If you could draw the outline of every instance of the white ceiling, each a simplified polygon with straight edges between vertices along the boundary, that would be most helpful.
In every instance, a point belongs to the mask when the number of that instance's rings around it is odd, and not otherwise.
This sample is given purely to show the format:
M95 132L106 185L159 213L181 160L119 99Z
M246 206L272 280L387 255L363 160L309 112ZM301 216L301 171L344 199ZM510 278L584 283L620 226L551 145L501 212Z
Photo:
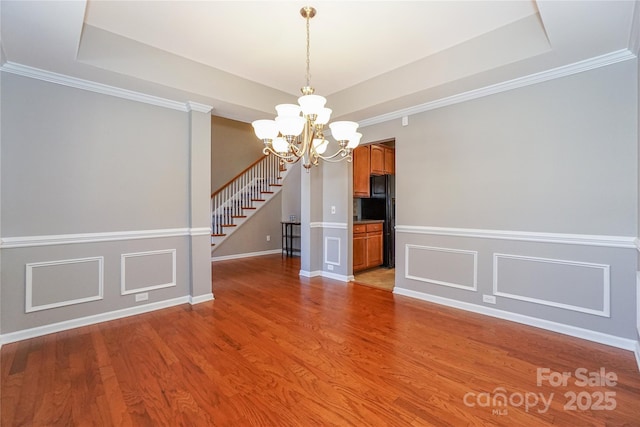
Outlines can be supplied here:
M294 102L305 82L305 21L298 10L308 4L317 8L317 16L311 20L311 83L318 93L327 97L336 117L364 120L413 106L596 57L640 44L632 39L635 1L557 1L553 0L469 1L106 1L23 1L1 0L1 39L5 61L180 101L195 101L214 106L214 114L248 121L272 116L275 103Z

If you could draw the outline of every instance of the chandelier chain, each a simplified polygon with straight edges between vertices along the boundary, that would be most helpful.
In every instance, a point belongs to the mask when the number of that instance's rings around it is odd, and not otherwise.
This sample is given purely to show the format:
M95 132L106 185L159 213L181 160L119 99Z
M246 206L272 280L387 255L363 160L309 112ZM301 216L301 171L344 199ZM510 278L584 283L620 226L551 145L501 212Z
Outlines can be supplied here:
M307 12L306 21L306 86L309 87L310 85L310 17L308 13Z

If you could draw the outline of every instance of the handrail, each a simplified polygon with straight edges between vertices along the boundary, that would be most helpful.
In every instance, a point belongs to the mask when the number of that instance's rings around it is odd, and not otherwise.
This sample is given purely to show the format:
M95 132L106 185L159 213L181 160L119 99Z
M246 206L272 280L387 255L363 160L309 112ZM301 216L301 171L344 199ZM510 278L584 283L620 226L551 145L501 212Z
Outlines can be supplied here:
M248 166L243 170L240 172L217 190L211 194L211 198L218 194L233 182L239 178L256 165L262 161L267 157L263 155Z
M279 159L274 156L264 156L253 163L224 186L212 194L211 200L212 230L212 235L225 235L228 228L234 226L236 218L246 218L246 210L256 209L255 203L265 201L268 194L273 193L273 185L280 185L283 170Z

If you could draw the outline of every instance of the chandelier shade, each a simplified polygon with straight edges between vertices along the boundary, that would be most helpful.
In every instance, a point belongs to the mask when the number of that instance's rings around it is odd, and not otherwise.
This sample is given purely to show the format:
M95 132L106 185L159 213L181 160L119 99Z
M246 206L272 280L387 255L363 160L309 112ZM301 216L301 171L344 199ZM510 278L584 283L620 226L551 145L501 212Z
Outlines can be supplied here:
M297 99L299 104L303 115L305 116L318 115L322 110L326 102L326 98L318 95L305 95Z
M347 144L345 148L352 149L356 148L359 144L362 134L357 132L356 132L352 138L351 140L350 138Z
M278 135L278 128L274 120L255 120L252 124L254 131L259 139L265 140L274 140Z
M332 134L335 139L339 141L349 141L355 138L356 131L358 127L358 123L347 121L337 121L329 124Z
M324 128L329 122L332 112L330 108L324 107L327 101L324 97L314 94L315 90L310 85L310 19L316 15L316 10L312 7L306 6L299 11L306 20L306 33L307 37L306 52L307 67L306 74L306 84L301 90L303 96L298 98L298 104L280 104L276 106L277 115L274 120L257 120L252 123L256 136L264 142L263 154L277 156L281 163L294 163L302 159L304 167L308 169L317 164L320 159L326 161L335 162L343 160L352 161L352 152L359 144L362 134L356 132L359 123L347 121L339 121L329 124L333 138L338 142L338 146L332 155L324 155L330 145L323 133Z

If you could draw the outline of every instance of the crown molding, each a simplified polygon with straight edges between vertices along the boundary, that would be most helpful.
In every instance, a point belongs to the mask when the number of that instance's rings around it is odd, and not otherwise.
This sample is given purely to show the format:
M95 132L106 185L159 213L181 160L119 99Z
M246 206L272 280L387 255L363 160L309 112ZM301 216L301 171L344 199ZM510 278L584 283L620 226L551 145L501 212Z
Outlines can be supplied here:
M515 89L524 87L606 66L636 58L635 54L628 49L623 49L567 65L514 79L477 89L407 108L363 120L359 122L360 127L368 126L436 109Z
M213 107L208 105L194 102L190 101L189 100L186 104L187 111L189 112L194 111L203 113L208 114L213 110Z
M209 113L213 107L192 102L185 103L129 90L61 74L16 63L11 62L7 62L0 66L0 71L65 86L120 98L152 105L184 112L197 111Z

